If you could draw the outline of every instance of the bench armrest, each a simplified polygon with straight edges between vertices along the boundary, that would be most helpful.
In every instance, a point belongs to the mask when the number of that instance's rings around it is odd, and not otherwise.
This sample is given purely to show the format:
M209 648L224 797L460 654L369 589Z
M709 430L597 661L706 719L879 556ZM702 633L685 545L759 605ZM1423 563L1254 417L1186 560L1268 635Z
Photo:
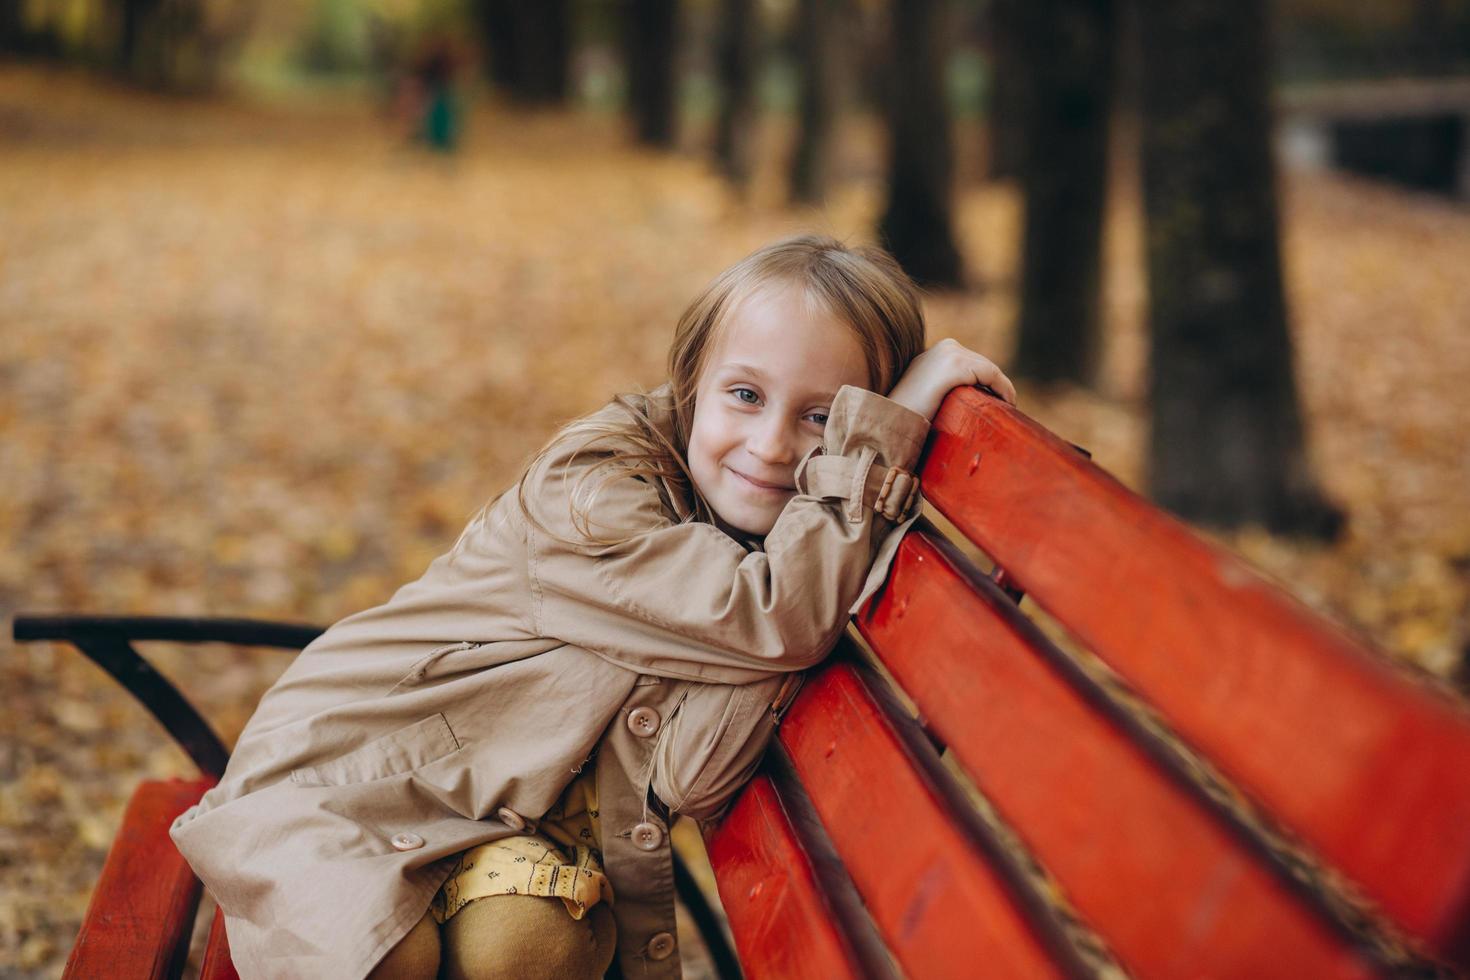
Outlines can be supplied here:
M143 782L132 796L94 892L76 942L63 974L64 978L119 977L140 978L169 978L179 976L186 960L194 917L203 888L168 836L168 828L179 814L196 802L213 783L212 779L151 781Z

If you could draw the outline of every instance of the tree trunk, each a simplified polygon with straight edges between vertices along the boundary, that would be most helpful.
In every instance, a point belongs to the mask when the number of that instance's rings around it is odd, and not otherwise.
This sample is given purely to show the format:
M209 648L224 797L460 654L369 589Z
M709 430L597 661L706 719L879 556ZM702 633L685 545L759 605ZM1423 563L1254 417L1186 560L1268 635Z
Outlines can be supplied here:
M481 32L489 58L488 71L491 81L514 101L526 105L551 105L563 103L567 98L571 40L570 0L479 0L476 6Z
M1412 24L1410 31L1412 56L1421 73L1436 75L1448 73L1454 66L1455 42L1445 40L1452 37L1452 23L1445 0L1415 0L1413 5Z
M516 80L516 57L514 4L517 0L478 0L474 8L484 49L488 56L486 68L487 75L494 86L508 94L514 92Z
M819 205L827 193L831 171L833 139L837 116L838 88L838 45L844 11L841 0L799 0L796 23L795 47L801 75L799 97L797 142L792 160L791 196L796 203Z
M1026 70L1031 109L1021 127L1025 137L1020 178L1025 202L1019 331L1015 370L1020 377L1046 382L1067 381L1090 386L1095 379L1100 352L1099 303L1102 236L1108 172L1107 153L1116 38L1113 0L1057 0L1050 4L1019 4L1015 50Z
M638 141L651 146L670 149L676 142L676 92L675 61L677 0L629 0L624 19L628 104Z
M986 174L990 180L1020 177L1024 169L1025 122L1031 114L1028 108L1028 82L1035 69L1025 58L1022 39L1023 21L1044 16L1048 7L1023 0L991 0L985 12L986 48L989 67L989 83L986 104L987 155ZM1027 6L1035 8L1027 17Z
M890 140L889 198L878 229L886 247L915 280L933 286L959 286L962 282L962 263L953 239L951 212L952 142L944 82L947 53L946 35L948 6L943 0L905 0L891 5L892 29L892 56L889 61L887 111Z
M518 90L522 101L532 104L549 105L565 103L567 97L571 42L571 25L569 0L523 0L519 10L521 35Z
M30 44L30 34L27 30L22 15L21 4L12 0L0 1L0 54L29 54Z
M120 22L114 61L116 70L126 77L137 77L145 73L144 66L139 65L145 45L145 33L155 22L160 0L121 0Z
M1158 0L1141 5L1138 25L1142 58L1142 146L1150 292L1151 402L1150 484L1155 500L1189 520L1226 527L1261 522L1272 530L1331 538L1340 528L1342 515L1322 498L1309 472L1295 382L1282 279L1268 93L1269 68L1265 0L1222 5L1212 0Z
M716 127L714 153L721 171L737 187L746 187L751 174L755 112L755 86L759 40L758 19L753 0L722 0L717 48L718 69L721 85L721 101Z

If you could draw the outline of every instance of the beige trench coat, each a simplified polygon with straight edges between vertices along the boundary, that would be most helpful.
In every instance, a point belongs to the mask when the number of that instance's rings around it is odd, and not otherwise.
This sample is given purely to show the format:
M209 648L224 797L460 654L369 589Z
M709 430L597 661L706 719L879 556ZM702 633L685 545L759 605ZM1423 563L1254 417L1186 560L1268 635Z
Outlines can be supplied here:
M538 530L519 512L513 487L467 527L454 547L383 604L342 619L306 648L265 695L242 733L222 781L173 823L172 838L224 911L234 959L243 977L360 980L418 921L461 850L533 827L595 753L604 864L613 886L619 964L628 979L679 977L667 812L649 804L650 786L670 808L709 822L752 771L801 672L827 656L855 609L879 586L913 511L896 511L895 492L879 495L888 466L915 467L929 421L883 396L848 385L834 399L822 444L799 463L794 495L763 542L739 542L711 524L677 517L668 488L628 477L609 483L598 498L596 516L618 528L646 528L625 545L572 547ZM618 448L608 436L589 452L554 451L526 475L526 498L538 519L560 535L584 541L567 519L567 494L583 469ZM672 435L667 384L643 401L656 425ZM612 418L624 411L613 402L596 414Z

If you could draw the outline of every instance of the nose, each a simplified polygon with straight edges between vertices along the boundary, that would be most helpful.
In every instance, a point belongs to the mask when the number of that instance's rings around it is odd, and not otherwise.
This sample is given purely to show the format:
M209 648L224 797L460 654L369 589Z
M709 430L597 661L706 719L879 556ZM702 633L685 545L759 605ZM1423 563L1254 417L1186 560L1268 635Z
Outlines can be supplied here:
M796 455L794 451L795 443L790 426L775 413L770 413L767 417L759 422L747 441L747 449L750 454L768 465L774 466L787 465L795 461Z

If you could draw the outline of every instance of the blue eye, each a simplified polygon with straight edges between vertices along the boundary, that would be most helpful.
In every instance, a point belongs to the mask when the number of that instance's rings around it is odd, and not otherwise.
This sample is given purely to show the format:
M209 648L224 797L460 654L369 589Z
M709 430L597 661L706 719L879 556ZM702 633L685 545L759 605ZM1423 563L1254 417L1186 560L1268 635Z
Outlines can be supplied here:
M813 419L820 419L819 424L825 427L828 419L828 415L824 413L813 413L807 417Z
M759 403L759 395L751 389L747 388L736 388L731 391L736 397L744 403L753 405ZM745 394L752 395L752 400L747 400L741 396Z

